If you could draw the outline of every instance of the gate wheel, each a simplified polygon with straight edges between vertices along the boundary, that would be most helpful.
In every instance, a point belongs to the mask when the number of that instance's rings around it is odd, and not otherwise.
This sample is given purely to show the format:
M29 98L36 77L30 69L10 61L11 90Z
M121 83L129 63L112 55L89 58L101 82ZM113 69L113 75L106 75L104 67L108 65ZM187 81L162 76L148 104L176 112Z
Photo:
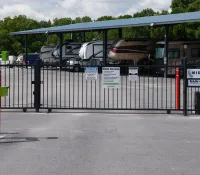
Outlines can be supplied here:
M52 111L53 110L49 108L48 111L48 113L51 113Z
M75 66L74 69L75 72L79 72L80 70L79 66Z
M27 112L27 109L25 108L23 108L23 112Z

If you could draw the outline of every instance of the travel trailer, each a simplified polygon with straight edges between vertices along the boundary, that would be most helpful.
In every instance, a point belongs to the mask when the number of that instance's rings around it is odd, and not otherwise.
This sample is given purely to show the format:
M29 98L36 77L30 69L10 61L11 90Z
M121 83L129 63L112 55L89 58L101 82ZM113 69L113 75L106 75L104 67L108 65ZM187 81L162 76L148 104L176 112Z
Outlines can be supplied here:
M199 60L200 62L200 41L169 41L168 54L168 62L167 75L175 75L175 72L176 66L180 66L183 65L183 60L187 55L188 62L196 62ZM165 42L163 41L159 42L157 42L155 52L155 64L158 65L164 65L164 50ZM164 67L158 67L156 71L157 74L163 75L165 70Z
M53 53L54 49L55 49L55 45L50 45L48 46L43 46L40 51L40 57L43 62L44 66L47 66L53 63L56 63L54 62L58 60L55 60L55 58L52 53Z
M103 60L103 41L101 40L92 40L92 41L84 43L83 43L79 52L79 57L83 60L97 59L101 61ZM112 40L108 40L107 43L107 45L108 51L110 47L114 41Z
M78 56L80 48L81 48L82 43L80 42L67 42L63 44L62 47L62 59L64 62L72 58L74 58ZM55 59L59 59L60 51L60 45L57 45L53 51L52 54L53 55Z
M41 49L40 57L43 62L43 64L47 66L50 65L59 65L60 57L59 59L60 51L60 46L59 44L55 46L51 45L52 46L43 46ZM66 63L66 61L70 59L78 56L79 51L82 44L83 43L68 41L62 45L62 61L64 61L60 64L65 65Z
M82 44L81 48L80 48L78 56L71 58L67 61L68 69L76 71L76 72L82 70L84 67L89 66L99 66L103 60L103 41L101 40L93 40L89 42L87 42ZM114 41L110 40L106 42L108 43L107 44L108 50L113 42Z

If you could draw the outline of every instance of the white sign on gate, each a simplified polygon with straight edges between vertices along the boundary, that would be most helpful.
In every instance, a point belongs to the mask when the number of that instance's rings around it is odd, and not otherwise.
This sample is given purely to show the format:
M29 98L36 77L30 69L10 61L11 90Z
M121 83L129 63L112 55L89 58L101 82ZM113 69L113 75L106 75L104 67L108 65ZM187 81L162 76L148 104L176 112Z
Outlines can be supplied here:
M196 78L200 79L200 69L187 69L187 78L194 79Z
M120 67L103 67L102 70L102 82L103 88L120 88Z
M138 80L138 67L129 67L129 81L134 81Z
M188 87L200 87L200 79L189 79L188 82Z
M98 68L96 67L86 67L85 70L85 76L86 80L97 80L98 70Z

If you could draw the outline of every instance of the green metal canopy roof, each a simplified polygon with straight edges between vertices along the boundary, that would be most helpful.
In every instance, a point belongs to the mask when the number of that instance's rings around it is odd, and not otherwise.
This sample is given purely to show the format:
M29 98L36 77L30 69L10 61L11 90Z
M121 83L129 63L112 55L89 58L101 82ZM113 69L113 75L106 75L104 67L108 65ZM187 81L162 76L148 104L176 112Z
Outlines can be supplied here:
M150 26L159 26L164 25L177 24L191 22L200 22L200 12L191 12L189 13L171 14L167 15L153 16L144 17L136 18L123 19L113 20L103 21L91 22L74 24L62 26L51 27L47 28L43 28L31 30L15 32L11 33L11 35L26 35L30 34L51 33L55 33L70 32L87 31L91 31L107 29L111 29L127 27L131 27Z

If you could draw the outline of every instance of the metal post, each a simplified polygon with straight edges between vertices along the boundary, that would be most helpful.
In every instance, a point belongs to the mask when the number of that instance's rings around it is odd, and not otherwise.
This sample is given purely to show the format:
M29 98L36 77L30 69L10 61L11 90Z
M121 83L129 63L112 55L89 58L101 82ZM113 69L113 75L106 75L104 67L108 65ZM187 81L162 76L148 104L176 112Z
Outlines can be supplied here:
M184 107L184 116L187 116L187 57L185 57L184 60L184 66L183 64L184 68L183 66L184 70L184 79L183 84L184 82L183 92L183 96L184 102L183 100L184 105L183 103Z
M86 37L85 32L82 32L82 42L85 42L86 41Z
M164 62L165 68L164 77L167 77L167 73L168 69L167 70L168 66L167 68L168 64L168 41L169 31L169 27L167 24L165 27L165 45L164 58Z
M59 57L59 64L61 70L62 60L62 51L63 37L63 33L59 33L60 42L59 47L59 54L60 52Z
M36 112L39 112L40 107L40 103L41 89L41 62L38 58L36 61L35 70L34 85L34 106L36 110Z
M118 35L119 33L119 38L122 38L123 37L122 34L123 36L122 32L122 28L121 28L117 31L119 32Z
M28 37L29 36L25 35L25 51L26 65L27 68L28 64L27 66L28 61L27 63L28 55L28 45L27 41Z
M103 66L107 65L106 64L107 54L107 30L104 30L103 33Z

